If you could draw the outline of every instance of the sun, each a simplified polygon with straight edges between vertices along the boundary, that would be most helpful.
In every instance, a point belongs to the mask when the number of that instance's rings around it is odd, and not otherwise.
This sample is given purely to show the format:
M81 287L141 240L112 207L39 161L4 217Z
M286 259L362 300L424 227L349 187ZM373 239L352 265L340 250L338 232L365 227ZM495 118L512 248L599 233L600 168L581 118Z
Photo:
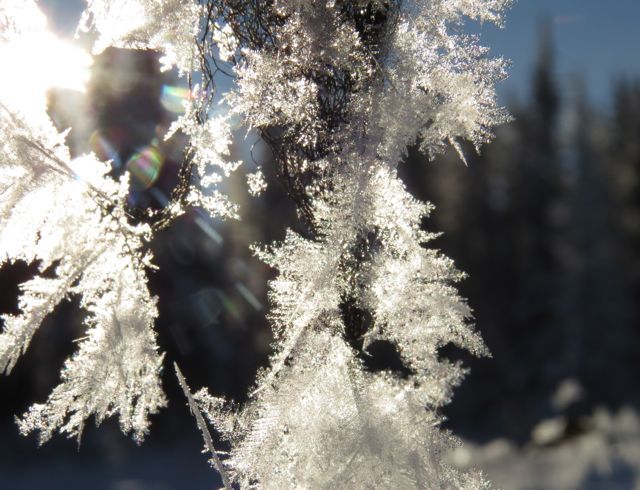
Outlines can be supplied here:
M45 17L37 11L25 11L23 16L28 17L28 22L14 30L8 29L0 33L0 65L3 73L0 79L0 98L14 107L40 104L49 89L56 88L84 91L90 76L90 68L94 60L88 53L73 43L59 38L48 29Z
M54 87L80 91L84 91L90 76L90 68L93 62L92 57L84 50L66 41L60 39L49 32L44 32L41 38L35 40L35 51L40 54L39 71L43 84L50 88Z
M45 91L53 87L84 91L87 82L90 74L89 69L92 63L92 57L85 51L69 42L61 40L49 31L45 31L33 32L26 36L21 36L6 43L0 44L0 66L13 68L17 72L7 80L3 80L0 85L4 85L5 81L11 83L13 78L15 84L19 84L23 87L2 87L10 90L37 89Z

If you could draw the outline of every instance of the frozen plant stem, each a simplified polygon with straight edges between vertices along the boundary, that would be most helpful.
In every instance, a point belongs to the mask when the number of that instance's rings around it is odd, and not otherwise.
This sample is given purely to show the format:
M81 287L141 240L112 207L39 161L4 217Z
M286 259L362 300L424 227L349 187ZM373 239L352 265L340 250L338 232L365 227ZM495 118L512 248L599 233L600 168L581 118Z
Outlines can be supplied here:
M493 127L508 120L506 112L496 105L495 83L505 77L505 61L491 56L475 36L461 34L467 20L499 23L511 0L88 0L82 28L96 30L95 54L109 47L159 50L166 68L175 67L192 88L166 138L178 132L190 139L177 186L156 230L194 206L220 218L237 218L237 209L220 184L240 165L229 157L235 120L256 131L272 150L276 176L297 206L301 233L289 229L281 243L255 245L256 254L279 273L270 283L270 318L275 338L269 367L260 372L248 400L239 409L203 392L192 395L177 365L175 371L225 488L271 489L300 488L413 488L477 490L490 487L480 472L452 467L445 455L457 440L440 427L442 409L465 374L465 368L442 357L441 349L451 343L476 355L488 354L480 335L473 329L471 310L454 286L463 276L449 259L427 245L436 235L421 229L433 207L412 197L397 173L409 146L418 145L430 158L467 140L477 148L491 140ZM127 213L127 181L116 183L108 175L111 166L91 154L74 159L47 115L44 91L36 97L24 82L23 62L3 67L3 82L11 82L17 91L0 91L0 103L19 116L20 125L0 110L0 264L17 260L42 263L39 276L21 286L20 315L5 315L0 342L0 368L11 369L41 322L69 294L76 294L89 314L87 335L62 372L62 381L44 404L35 404L20 421L21 432L39 431L44 442L56 431L78 437L87 418L118 415L123 430L141 441L149 427L149 416L165 404L159 376L163 357L155 344L156 299L148 291L146 271L153 265L147 248L155 227L132 223ZM33 0L0 0L0 42L27 42L47 24ZM214 448L203 414L232 446L223 466ZM235 83L222 97L223 111L211 110L221 73L232 73ZM251 192L259 193L264 187L259 169L248 181ZM82 181L70 180L64 169L82 170ZM56 276L43 274L51 266Z
M213 444L213 440L198 406L192 395L184 377L176 362L174 366L179 383L187 399L190 410L193 416L195 417L197 425L202 434L205 445L212 457L211 460L213 465L220 475L225 489L228 490L233 490L226 472Z

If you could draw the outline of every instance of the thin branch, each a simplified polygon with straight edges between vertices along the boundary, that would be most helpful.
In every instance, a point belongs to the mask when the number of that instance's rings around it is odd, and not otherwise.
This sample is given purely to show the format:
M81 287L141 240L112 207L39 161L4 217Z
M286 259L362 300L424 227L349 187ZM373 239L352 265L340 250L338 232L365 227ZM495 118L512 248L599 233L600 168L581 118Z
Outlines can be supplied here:
M215 449L211 435L208 429L199 407L194 399L192 394L181 371L175 362L174 366L179 383L187 399L191 412L195 418L198 427L201 432L206 447L212 456L212 460L215 468L221 476L224 487L227 490L232 490L229 478Z

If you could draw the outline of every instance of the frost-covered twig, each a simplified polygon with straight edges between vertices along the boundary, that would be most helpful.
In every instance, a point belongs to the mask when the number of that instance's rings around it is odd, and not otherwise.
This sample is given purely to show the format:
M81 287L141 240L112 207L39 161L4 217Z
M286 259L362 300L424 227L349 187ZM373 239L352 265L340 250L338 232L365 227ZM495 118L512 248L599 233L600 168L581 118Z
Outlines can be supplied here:
M177 378L188 402L191 413L195 417L197 425L202 434L205 446L212 457L211 460L213 465L220 475L225 489L232 490L231 484L226 471L221 461L213 444L213 440L202 415L200 409L191 392L181 371L176 363L174 363Z
M496 104L494 84L504 76L504 60L490 58L474 37L458 34L465 19L498 22L511 0L135 0L89 0L85 18L98 31L96 53L108 46L157 49L164 53L163 63L202 83L184 103L185 112L168 132L182 131L191 141L177 188L162 224L183 212L183 205L198 205L218 216L237 216L236 208L217 185L239 165L230 161L231 117L241 117L245 125L256 130L273 151L277 176L297 205L309 232L303 235L290 230L284 240L259 254L279 275L270 284L275 341L271 367L259 375L254 393L241 411L227 414L216 401L206 415L231 422L220 431L233 445L222 465L198 405L176 365L176 372L215 466L228 490L232 483L249 488L383 488L479 489L489 486L480 473L454 470L442 456L454 441L439 425L438 409L448 402L465 369L440 358L439 349L451 343L480 355L487 351L471 324L471 310L453 286L462 277L451 260L424 246L435 236L420 229L431 208L410 195L396 170L410 145L419 144L430 157L465 139L478 146L490 140L492 128L509 118ZM146 285L143 266L150 263L141 246L152 231L142 226L130 228L124 217L126 189L107 179L107 165L89 156L87 169L98 168L91 183L118 203L116 216L104 216L83 185L50 171L51 161L41 149L52 149L64 163L72 160L47 116L43 101L26 137L39 145L22 145L6 118L0 117L0 135L8 135L9 145L0 145L0 163L7 165L0 185L0 237L0 260L40 260L44 268L60 261L57 281L41 278L25 285L20 317L9 318L0 339L0 360L4 349L13 359L26 345L41 316L51 310L62 294L57 282L73 277L73 265L93 254L96 243L106 243L93 265L82 272L76 288L92 317L90 335L63 373L63 383L44 406L34 406L22 423L24 431L41 430L47 439L55 428L77 435L88 415L95 413L99 420L118 411L123 429L142 437L148 428L147 416L164 402L158 378L162 357L157 355L152 323L158 311ZM230 114L222 116L207 111L215 89L216 57L230 64L235 86L223 97ZM368 366L375 342L387 346L398 362L380 367ZM133 239L124 241L117 227L132 229ZM119 374L113 383L99 383L111 372ZM50 210L38 206L43 197L54 204ZM16 6L24 0L0 0ZM255 177L252 188L263 187Z

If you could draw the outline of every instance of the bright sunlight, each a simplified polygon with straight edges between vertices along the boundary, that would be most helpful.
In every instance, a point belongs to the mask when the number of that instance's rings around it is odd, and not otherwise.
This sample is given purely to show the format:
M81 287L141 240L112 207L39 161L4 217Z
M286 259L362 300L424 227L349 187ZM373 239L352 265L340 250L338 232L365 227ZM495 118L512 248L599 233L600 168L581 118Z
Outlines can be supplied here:
M17 106L41 104L47 91L53 87L80 91L84 91L90 75L89 69L93 61L91 56L81 48L59 38L49 31L45 17L39 12L33 12L26 8L19 13L29 17L29 29L20 29L8 36L0 39L0 66L4 67L4 72L0 80L0 91ZM23 10L18 7L12 7L18 10Z

